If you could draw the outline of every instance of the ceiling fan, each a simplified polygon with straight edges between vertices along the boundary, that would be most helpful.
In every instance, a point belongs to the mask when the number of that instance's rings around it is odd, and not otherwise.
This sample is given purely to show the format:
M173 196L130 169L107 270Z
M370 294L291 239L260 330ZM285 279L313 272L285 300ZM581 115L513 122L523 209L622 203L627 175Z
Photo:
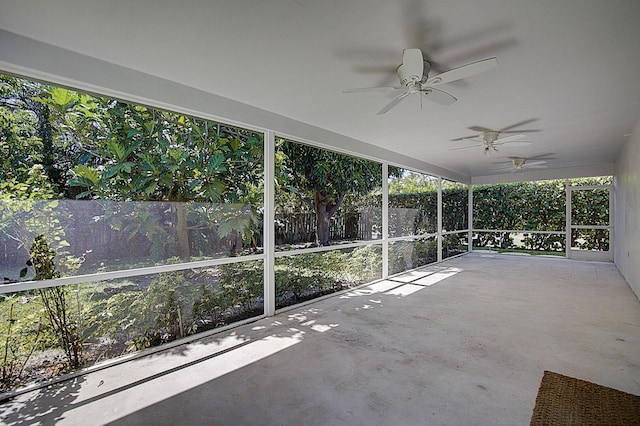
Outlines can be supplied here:
M517 145L521 146L530 144L530 141L522 141L527 136L523 134L518 134L507 136L502 138L498 138L500 132L494 131L488 131L472 137L456 139L454 140L467 140L474 143L471 145L449 149L452 150L457 150L471 148L481 147L485 155L489 154L492 151L499 152L498 147L504 145Z
M450 149L454 150L478 147L482 147L485 155L493 151L498 151L497 147L501 145L528 145L531 141L521 141L526 137L524 133L540 132L536 129L514 129L538 120L536 119L530 119L504 127L498 130L494 130L483 126L472 126L468 128L473 131L480 132L473 135L452 139L452 141L469 141L474 142L474 145ZM513 134L513 135L500 138L500 134Z
M378 115L386 113L408 96L414 94L425 95L429 100L442 105L449 105L457 100L453 95L434 87L440 85L463 79L497 67L497 59L494 57L471 63L445 72L432 77L428 75L431 67L430 63L424 59L421 49L404 49L403 54L403 62L396 70L402 87L384 87L362 88L345 90L344 93L391 91L401 91L401 93L377 113Z
M515 128L528 124L538 120L534 118L504 127L498 130L493 129L481 126L472 126L467 129L480 133L472 135L454 139L451 141L459 141L467 139L471 139L479 137L484 133L493 132L500 134L517 133L526 133L539 132L539 129L528 129L524 130Z
M542 160L530 161L532 158L527 159L522 157L509 157L511 161L507 163L503 163L503 165L499 167L492 169L494 171L504 171L511 170L512 173L518 171L522 171L526 169L538 169L547 168L546 161Z

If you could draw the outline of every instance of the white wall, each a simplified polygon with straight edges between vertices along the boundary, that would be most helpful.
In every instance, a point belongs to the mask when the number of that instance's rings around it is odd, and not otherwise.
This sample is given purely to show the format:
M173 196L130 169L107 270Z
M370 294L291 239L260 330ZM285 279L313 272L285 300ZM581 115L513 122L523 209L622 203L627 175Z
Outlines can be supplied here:
M640 297L640 119L635 127L631 136L619 154L616 162L614 183L615 193L614 220L615 232L614 262L639 299Z

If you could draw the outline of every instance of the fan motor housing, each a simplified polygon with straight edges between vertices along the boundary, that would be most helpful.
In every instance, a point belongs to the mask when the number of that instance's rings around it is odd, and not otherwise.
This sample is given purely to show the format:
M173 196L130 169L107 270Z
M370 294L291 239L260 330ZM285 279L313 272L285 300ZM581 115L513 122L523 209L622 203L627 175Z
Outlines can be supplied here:
M404 64L397 67L397 73L401 83L404 86L410 86L422 80L422 76L409 74L406 70Z
M526 160L523 158L513 158L512 161L513 167L516 168L520 169L521 168L525 165Z

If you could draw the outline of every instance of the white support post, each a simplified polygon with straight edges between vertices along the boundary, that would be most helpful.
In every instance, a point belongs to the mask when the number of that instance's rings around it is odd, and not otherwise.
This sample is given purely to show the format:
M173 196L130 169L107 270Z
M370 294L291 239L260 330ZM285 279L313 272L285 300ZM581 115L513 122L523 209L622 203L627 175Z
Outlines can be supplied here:
M468 186L468 250L470 253L473 249L473 239L472 241L473 235L473 185L470 183Z
M388 179L388 163L384 162L382 164L382 278L386 279L389 275L389 269L388 265L389 257L389 244L388 240L389 212Z
M569 179L566 179L565 183L566 187L566 202L565 200L566 208L566 220L565 227L566 233L565 246L566 244L565 257L567 258L571 258L571 239L572 235L571 222L571 186Z
M613 185L610 185L608 189L609 193L609 216L608 220L609 238L609 261L614 262L614 251L615 235L614 218L615 220L614 211L615 201L614 199L615 195L615 191Z
M275 193L274 179L275 177L275 135L273 131L266 131L264 137L264 211L263 228L264 272L263 280L264 294L264 314L272 317L275 313Z
M437 257L437 261L440 262L442 261L443 239L443 223L442 188L442 177L439 177L438 180L437 205L437 251L438 249Z

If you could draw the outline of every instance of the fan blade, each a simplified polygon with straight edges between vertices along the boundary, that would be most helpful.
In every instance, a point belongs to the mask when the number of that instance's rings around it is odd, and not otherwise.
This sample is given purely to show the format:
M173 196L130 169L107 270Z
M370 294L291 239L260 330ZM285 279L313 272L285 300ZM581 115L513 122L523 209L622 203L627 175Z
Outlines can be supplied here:
M498 132L501 133L507 133L505 134L512 133L526 133L539 132L542 130L536 129L529 129L523 130L517 129L519 130L511 130L513 131L508 130L504 131L505 130Z
M511 129L519 127L524 125L529 124L533 122L539 120L534 118L535 119L530 119L511 125L510 125L499 130L498 129L498 133L503 133Z
M540 160L541 161L536 161L530 162L528 161L525 163L527 167L538 167L542 166L543 167L548 167L544 164L546 164L546 161Z
M406 90L406 88L402 87L403 88L391 87L370 87L368 88L357 88L344 90L342 93L350 93L371 92L387 92L395 90Z
M482 144L475 144L477 145L464 146L466 147L453 148L449 149L449 151L465 149L472 148L482 147L484 145Z
M407 96L411 93L410 91L406 91L398 96L393 100L377 113L378 116L387 112L398 104Z
M552 153L546 153L548 154L543 154L532 157L530 157L527 159L533 161L542 160L548 160L555 159L554 154Z
M460 141L465 140L476 139L481 135L474 134L476 135L472 135L465 137L458 138L452 139L450 140L452 141Z
M472 126L467 128L470 130L475 131L480 133L495 132L497 131L485 127L479 126Z
M502 144L506 142L516 141L527 137L523 134L517 134L515 135L509 136L497 139L492 143L497 144Z
M428 91L423 92L426 97L431 101L446 106L451 104L457 101L457 98L446 92L434 88L430 88L426 90Z
M495 68L497 65L497 59L493 57L456 68L428 79L425 85L431 86L448 83L475 75L482 72Z
M547 166L545 165L531 165L527 164L526 163L525 168L531 168L538 169L547 168Z
M407 75L417 76L421 78L423 74L424 66L423 56L420 49L403 49L403 60L402 65Z
M504 171L511 170L514 168L510 165L505 166L496 168L489 169L492 171Z
M529 145L532 143L528 141L506 141L508 142L496 143L492 144L495 145L499 145L518 146L524 146Z

